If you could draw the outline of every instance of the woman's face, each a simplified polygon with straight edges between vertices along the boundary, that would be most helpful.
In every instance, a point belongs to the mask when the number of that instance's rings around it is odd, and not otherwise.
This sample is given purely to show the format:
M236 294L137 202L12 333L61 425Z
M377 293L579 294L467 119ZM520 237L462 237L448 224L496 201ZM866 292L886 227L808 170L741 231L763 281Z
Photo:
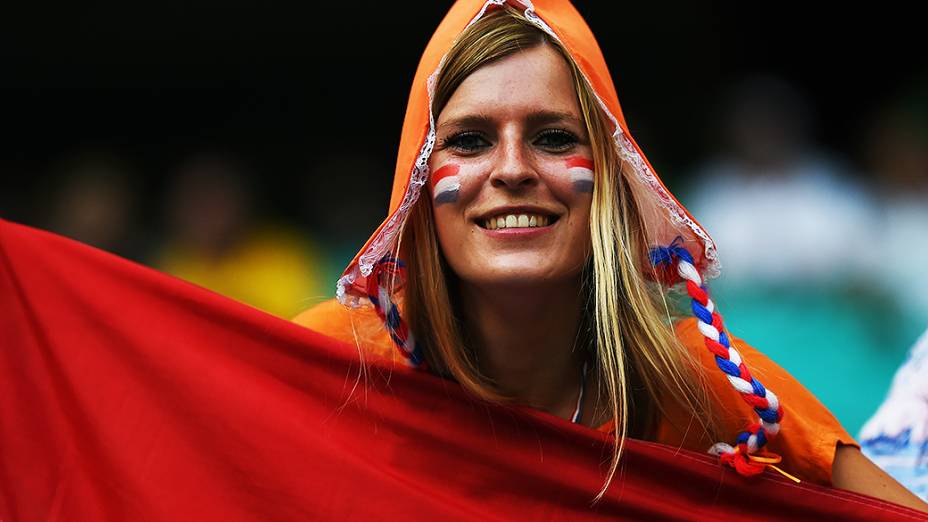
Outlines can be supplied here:
M593 184L592 152L568 65L558 52L546 44L511 55L475 70L455 91L438 117L436 147L429 160L430 174L429 188L439 243L450 266L465 283L484 286L548 284L576 278L584 266L590 247L589 218Z

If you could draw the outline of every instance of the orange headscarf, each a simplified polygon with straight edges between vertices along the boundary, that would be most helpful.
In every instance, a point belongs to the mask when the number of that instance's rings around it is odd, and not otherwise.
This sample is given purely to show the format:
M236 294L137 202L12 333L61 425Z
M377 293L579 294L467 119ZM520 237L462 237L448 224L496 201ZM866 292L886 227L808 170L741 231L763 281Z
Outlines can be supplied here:
M337 297L342 304L356 306L367 296L367 279L376 263L395 246L402 225L430 175L427 163L435 141L435 116L431 110L432 86L445 56L460 33L488 11L507 3L523 11L526 18L564 45L576 63L612 122L613 137L620 158L631 165L635 175L629 180L632 190L646 223L652 246L669 245L678 235L683 238L682 244L694 257L694 263L704 278L716 277L719 268L714 243L708 234L666 188L628 130L608 68L592 32L575 8L567 0L460 0L454 4L431 38L419 63L410 94L399 147L388 217L374 232L345 270L338 282Z

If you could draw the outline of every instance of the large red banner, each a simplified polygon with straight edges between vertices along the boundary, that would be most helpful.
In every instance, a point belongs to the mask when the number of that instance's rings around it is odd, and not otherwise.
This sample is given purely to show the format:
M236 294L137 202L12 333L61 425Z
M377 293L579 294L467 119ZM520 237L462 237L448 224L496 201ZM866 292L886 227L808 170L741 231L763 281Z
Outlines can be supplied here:
M6 521L123 520L387 520L399 518L457 520L713 520L740 517L756 520L918 520L926 518L912 510L849 492L790 481L771 472L748 480L719 465L713 457L658 444L628 440L621 470L604 499L593 509L588 505L600 487L610 445L607 435L531 409L499 407L472 398L452 382L371 358L363 377L355 348L166 275L56 235L0 220L0 519Z

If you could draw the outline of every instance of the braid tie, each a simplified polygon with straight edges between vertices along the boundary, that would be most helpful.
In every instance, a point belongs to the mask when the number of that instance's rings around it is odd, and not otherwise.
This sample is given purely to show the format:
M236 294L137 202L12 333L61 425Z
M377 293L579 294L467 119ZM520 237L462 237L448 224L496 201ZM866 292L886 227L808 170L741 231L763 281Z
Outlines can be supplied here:
M384 323L394 343L409 366L421 369L428 369L420 347L405 322L401 317L398 308L391 298L390 293L386 285L386 277L405 277L405 265L401 260L387 256L385 256L374 265L371 275L367 278L367 295L377 314Z
M669 246L651 248L650 258L657 271L659 280L671 286L680 280L685 281L687 292L692 299L691 304L692 311L698 320L698 329L704 338L706 347L714 356L719 369L725 373L730 383L759 416L759 421L753 423L738 435L735 446L720 442L713 445L708 452L719 457L722 463L731 467L744 477L760 474L768 465L787 475L771 464L780 461L780 457L774 454L754 455L778 434L784 413L783 408L774 392L766 388L750 374L739 353L731 344L722 320L694 263L692 255L680 243L682 237L678 236Z

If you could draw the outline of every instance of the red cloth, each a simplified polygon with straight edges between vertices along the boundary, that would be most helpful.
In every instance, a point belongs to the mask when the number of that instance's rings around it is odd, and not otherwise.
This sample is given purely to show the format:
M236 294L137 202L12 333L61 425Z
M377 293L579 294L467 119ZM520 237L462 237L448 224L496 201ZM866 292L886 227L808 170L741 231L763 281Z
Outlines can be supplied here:
M489 405L472 399L453 382L370 359L371 387L359 386L349 400L359 365L354 347L144 267L55 235L0 220L0 467L0 517L3 521L112 520L386 520L403 517L450 520L572 519L714 519L742 516L755 520L792 519L926 519L915 511L860 495L803 483L798 485L770 472L748 480L721 466L712 457L658 444L628 440L623 471L597 509L587 507L602 482L597 463L608 457L608 436L538 411Z

